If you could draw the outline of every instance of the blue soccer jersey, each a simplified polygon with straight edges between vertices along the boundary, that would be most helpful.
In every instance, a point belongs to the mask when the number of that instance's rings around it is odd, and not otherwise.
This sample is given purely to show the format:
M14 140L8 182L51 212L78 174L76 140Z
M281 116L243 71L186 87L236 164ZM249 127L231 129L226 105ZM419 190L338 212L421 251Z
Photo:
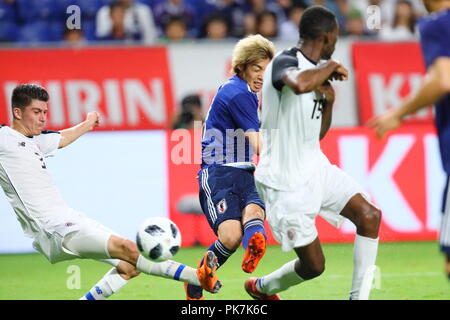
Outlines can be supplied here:
M235 75L227 82L219 88L206 117L202 141L202 169L212 166L237 162L250 162L254 152L244 134L249 131L259 132L260 123L258 117L258 100L257 95L253 92L245 81Z
M450 57L450 8L423 18L419 21L420 42L427 69L439 57ZM444 170L450 177L450 94L448 94L435 104L435 121L437 129L442 160Z

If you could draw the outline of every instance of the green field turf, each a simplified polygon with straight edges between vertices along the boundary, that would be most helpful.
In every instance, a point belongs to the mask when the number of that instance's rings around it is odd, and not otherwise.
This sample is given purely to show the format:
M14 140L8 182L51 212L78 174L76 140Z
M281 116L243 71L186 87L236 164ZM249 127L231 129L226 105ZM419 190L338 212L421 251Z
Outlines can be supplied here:
M34 254L24 255L0 255L0 299L77 299L86 293L103 275L111 267L102 263L86 260L75 260L51 265L42 255ZM410 243L381 243L377 263L381 270L381 289L371 291L371 299L403 300L407 299L420 300L431 299L450 300L450 284L443 272L443 257L439 252L437 243L433 242ZM301 284L282 293L283 299L312 300L347 300L351 281L352 259L352 244L326 244L324 248L326 259L326 271L318 278ZM134 279L110 299L185 299L183 286L180 282L142 275ZM241 271L240 265L243 252L241 247L217 273L224 284L221 292L215 295L206 294L205 299L227 299L238 300L249 299L243 288L243 284L248 275ZM254 274L259 276L269 272L295 257L293 253L282 253L279 246L269 246L266 254ZM183 248L176 257L178 261L194 266L204 247ZM67 282L71 280L70 267L74 265L80 267L80 289L67 289Z

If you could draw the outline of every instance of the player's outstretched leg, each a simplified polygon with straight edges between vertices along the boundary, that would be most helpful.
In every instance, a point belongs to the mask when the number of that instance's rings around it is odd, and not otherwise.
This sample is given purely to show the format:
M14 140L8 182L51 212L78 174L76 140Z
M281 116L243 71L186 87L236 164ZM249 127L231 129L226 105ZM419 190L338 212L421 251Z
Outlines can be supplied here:
M227 248L222 243L218 238L208 249L208 251L212 251L216 255L218 263L217 269L224 264L227 260L235 251ZM190 284L185 284L184 289L185 287L186 299L189 300L204 300L202 287ZM203 258L200 262L199 267L201 267L205 259Z
M115 266L104 275L102 279L95 284L88 292L87 294L80 298L80 300L105 300L125 286L131 278L133 278L139 275L139 271L135 267L128 263L124 261L110 259L109 261L113 261Z
M216 262L217 258L213 252L208 253L207 266L203 268L198 268L202 271L197 272L198 270L175 261L171 260L167 260L159 263L148 260L140 254L136 244L132 241L115 235L111 235L108 241L108 250L110 257L126 261L134 266L140 271L146 274L179 281L200 286L204 289L212 293L216 293L220 290L221 284L215 274L214 261ZM204 274L208 276L208 282L201 278L198 277Z
M172 260L157 263L149 260L142 256L139 256L137 264L137 268L144 273L161 277L189 283L195 285L200 286L205 290L212 293L217 293L222 286L215 273L217 266L217 258L213 252L208 251L205 256L205 263L197 269L193 268Z

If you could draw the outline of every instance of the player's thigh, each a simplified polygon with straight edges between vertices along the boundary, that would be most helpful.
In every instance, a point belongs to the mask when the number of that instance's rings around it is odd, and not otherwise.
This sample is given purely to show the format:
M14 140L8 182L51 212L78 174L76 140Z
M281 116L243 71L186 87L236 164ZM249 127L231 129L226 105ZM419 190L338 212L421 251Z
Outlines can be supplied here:
M263 187L265 196L267 218L273 234L275 238L282 246L282 251L289 251L296 247L303 247L311 243L316 239L318 234L315 224L315 217L320 208L320 198L315 197L310 191L309 186L305 185L299 187L294 191L286 191L276 190L269 187Z
M323 218L336 227L338 227L343 223L345 215L342 214L344 209L355 195L360 195L369 202L369 196L358 182L341 169L331 164L327 164L322 168L320 177L321 181L322 202L320 212L320 214Z
M199 196L202 208L209 224L212 230L217 234L219 225L228 220L241 220L242 213L241 202L241 198L236 190L235 177L238 169L232 168L213 167L202 170L199 176L199 182L200 192Z
M111 237L114 233L109 229L96 221L86 218L83 222L79 230L68 234L64 237L63 244L64 248L74 253L82 258L91 259L107 259L111 258L109 251L109 242Z

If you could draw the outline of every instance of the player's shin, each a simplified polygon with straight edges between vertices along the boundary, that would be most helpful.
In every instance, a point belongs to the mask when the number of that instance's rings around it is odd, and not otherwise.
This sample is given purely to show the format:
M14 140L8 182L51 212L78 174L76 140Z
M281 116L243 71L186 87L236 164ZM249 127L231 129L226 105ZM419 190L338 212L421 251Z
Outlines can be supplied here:
M353 265L352 287L350 293L350 300L368 299L372 282L367 280L368 285L362 286L364 281L363 281L365 276L373 279L373 275L370 274L370 270L374 269L378 247L378 238L375 239L362 236L357 234L355 239L353 253L353 257L354 267ZM364 292L361 291L363 288Z
M153 275L169 279L173 279L179 281L200 286L200 282L197 275L196 271L197 270L193 268L172 260L168 260L161 262L153 262L140 255L138 259L136 267L140 271L144 273L149 275Z
M256 284L256 288L261 292L268 295L272 295L285 290L306 280L299 276L295 270L295 265L298 259L294 259L284 265L280 268L269 274L258 279Z
M112 268L100 281L91 288L87 294L79 300L105 300L113 294L117 292L124 286L129 282L122 278L119 274L116 268Z

